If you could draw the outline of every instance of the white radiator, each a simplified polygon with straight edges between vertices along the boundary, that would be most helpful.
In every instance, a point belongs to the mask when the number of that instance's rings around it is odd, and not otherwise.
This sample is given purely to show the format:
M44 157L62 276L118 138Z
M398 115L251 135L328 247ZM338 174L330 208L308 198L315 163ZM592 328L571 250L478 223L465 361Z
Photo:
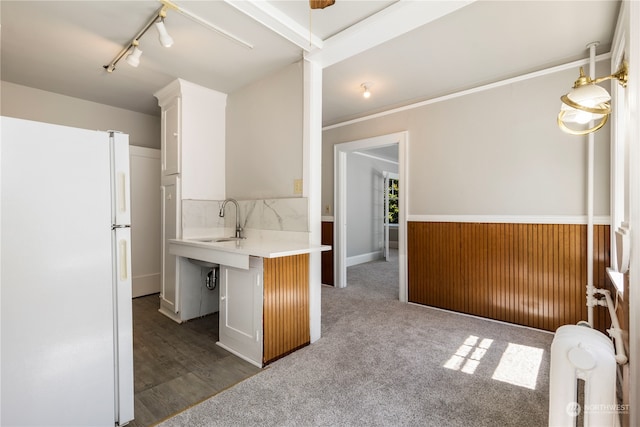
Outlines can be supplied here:
M584 426L596 426L611 427L619 425L616 396L616 363L613 345L607 336L587 326L567 325L558 328L551 346L551 356L549 392L549 426L554 427L575 426L580 411L584 413ZM584 401L582 406L578 406L577 385L578 378L584 380Z

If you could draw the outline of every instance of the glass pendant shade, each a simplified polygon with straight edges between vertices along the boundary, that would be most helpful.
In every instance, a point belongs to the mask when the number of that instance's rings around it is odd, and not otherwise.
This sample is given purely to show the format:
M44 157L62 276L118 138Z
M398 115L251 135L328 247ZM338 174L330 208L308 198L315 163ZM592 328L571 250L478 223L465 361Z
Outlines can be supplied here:
M592 120L599 120L605 115L610 114L609 102L611 98L608 92L603 88L594 84L588 84L576 88L564 97L562 97L563 101L560 112L564 112L563 118L563 122L585 124ZM566 98L570 101L568 104Z
M571 92L561 97L562 103L557 119L558 126L565 132L576 135L585 135L601 128L606 124L609 115L611 111L610 106L610 95L605 89L590 82L579 84L580 79L574 87ZM572 124L577 126L567 126L567 124ZM596 122L593 126L588 124Z

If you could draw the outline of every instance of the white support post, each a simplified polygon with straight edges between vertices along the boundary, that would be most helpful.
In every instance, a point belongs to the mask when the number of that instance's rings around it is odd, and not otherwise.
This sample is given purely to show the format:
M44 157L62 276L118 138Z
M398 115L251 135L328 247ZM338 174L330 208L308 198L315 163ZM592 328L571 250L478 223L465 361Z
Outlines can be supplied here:
M586 292L587 296L588 322L591 328L594 326L593 316L594 308L597 303L594 295L595 291L593 280L593 216L594 194L594 133L588 133L588 173L587 196L587 287ZM595 70L595 61L596 47L599 43L595 42L588 45L590 52L590 59L589 74L592 79L596 77Z
M321 245L321 188L322 128L322 67L315 62L303 60L304 102L303 151L303 195L308 198L309 244ZM311 344L321 338L321 252L314 252L309 254L309 280L310 338Z

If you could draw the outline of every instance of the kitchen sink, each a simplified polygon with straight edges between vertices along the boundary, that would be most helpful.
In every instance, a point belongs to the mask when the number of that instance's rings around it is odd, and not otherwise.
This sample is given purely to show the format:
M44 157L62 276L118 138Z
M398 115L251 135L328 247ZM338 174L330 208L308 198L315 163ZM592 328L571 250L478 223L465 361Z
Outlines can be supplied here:
M189 262L190 262L200 267L207 268L211 269L219 267L219 264L192 258L187 258Z
M176 255L188 259L204 261L213 264L223 265L243 269L249 269L249 256L245 251L244 245L240 244L241 239L233 237L193 237L195 238L177 239L169 239L169 254ZM212 264L199 265L203 267L213 268ZM234 243L225 243L223 242L236 242ZM190 261L195 264L199 262Z
M207 243L227 242L232 241L237 241L242 240L245 238L229 237L221 237L219 238L206 238L192 239L195 241Z

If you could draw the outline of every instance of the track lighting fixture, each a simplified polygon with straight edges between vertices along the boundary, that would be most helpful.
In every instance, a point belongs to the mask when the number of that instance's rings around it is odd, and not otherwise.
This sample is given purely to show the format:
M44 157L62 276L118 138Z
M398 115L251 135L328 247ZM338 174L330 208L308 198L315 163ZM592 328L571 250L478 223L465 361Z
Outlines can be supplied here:
M125 45L124 47L108 65L104 65L103 68L110 73L114 71L118 62L126 55L128 54L126 61L136 68L139 64L142 52L139 48L139 40L149 29L154 23L158 32L160 43L165 47L170 47L174 43L173 39L169 34L165 26L164 21L168 10L173 10L211 30L249 49L253 49L252 45L214 25L208 21L177 5L170 0L160 0L162 5L152 16L146 24L134 37L129 44Z
M370 82L366 82L361 84L361 88L363 89L363 97L367 99L370 98L371 94L370 89L370 87L374 84Z
M166 47L170 46L173 42L166 29L163 22L167 12L168 6L164 5L158 9L143 28L136 35L128 45L124 47L116 57L108 65L104 65L105 70L110 73L114 71L117 63L129 52L131 52L126 60L131 65L135 67L139 66L140 58L142 52L138 47L140 38L144 35L153 24L158 23L162 24L162 30L157 26L160 36L161 43Z
M611 112L610 101L611 97L607 90L597 85L601 81L616 79L622 87L626 87L628 72L626 62L623 62L621 68L614 74L608 76L592 79L588 76L586 76L582 67L580 69L580 74L571 91L561 97L562 103L560 112L557 118L558 125L564 132L575 135L585 135L596 131L605 125ZM598 123L585 129L582 127L593 121ZM577 126L567 127L568 123L579 125Z

